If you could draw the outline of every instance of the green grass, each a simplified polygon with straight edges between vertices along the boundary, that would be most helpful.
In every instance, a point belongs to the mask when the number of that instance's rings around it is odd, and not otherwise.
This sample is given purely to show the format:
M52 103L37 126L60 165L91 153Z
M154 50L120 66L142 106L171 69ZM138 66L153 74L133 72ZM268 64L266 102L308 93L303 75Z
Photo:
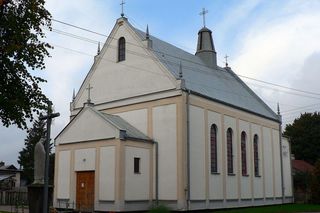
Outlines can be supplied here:
M269 213L284 213L303 212L320 212L320 205L306 204L286 204L284 205L277 205L269 206L257 207L245 208L241 208L225 210L220 210L214 212L221 213Z

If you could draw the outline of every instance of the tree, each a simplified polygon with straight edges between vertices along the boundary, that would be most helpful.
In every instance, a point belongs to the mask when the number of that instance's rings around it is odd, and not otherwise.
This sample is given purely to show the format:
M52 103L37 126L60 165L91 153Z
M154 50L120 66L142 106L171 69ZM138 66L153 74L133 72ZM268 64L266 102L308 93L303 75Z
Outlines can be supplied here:
M45 0L0 0L0 11L1 15L0 28L0 50L1 54L0 59L1 68L0 75L0 120L6 128L10 125L15 124L20 128L27 128L27 121L33 121L35 114L39 114L41 110L46 109L48 100L46 96L43 94L39 84L46 81L40 77L34 76L29 71L37 69L41 70L45 68L44 58L49 56L48 48L53 48L42 39L46 37L42 28L47 28L51 30L51 15L44 7Z
M40 139L45 136L46 131L45 126L45 122L41 120L36 120L33 125L33 126L29 131L26 139L25 140L25 147L19 153L18 162L19 164L23 169L22 177L27 180L27 184L31 184L34 179L34 150L35 146Z
M320 149L320 113L314 112L316 113L307 113L301 114L300 118L294 120L293 124L288 124L285 129L284 135L288 137L291 143L292 151L296 159L304 160L308 162L313 166L319 157Z

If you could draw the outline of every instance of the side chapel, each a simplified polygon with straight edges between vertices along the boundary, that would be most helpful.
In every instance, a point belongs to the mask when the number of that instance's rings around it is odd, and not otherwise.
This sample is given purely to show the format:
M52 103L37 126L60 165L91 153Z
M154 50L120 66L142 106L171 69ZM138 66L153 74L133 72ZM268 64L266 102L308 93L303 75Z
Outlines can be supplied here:
M155 205L162 204L179 211L278 204L293 202L290 154L290 147L287 139L281 137L281 116L268 107L229 67L219 67L212 37L212 31L204 26L198 33L197 53L192 54L150 35L148 28L145 33L132 26L123 15L116 22L103 47L94 58L94 62L77 93L70 104L70 121L55 139L56 160L55 165L54 204L55 208L68 208L84 211L125 211L146 210Z

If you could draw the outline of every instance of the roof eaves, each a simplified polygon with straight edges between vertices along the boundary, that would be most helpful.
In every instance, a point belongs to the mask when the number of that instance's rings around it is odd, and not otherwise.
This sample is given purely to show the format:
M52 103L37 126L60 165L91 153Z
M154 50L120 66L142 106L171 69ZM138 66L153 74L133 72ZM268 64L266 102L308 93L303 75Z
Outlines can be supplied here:
M278 115L266 104L265 103L256 93L251 90L251 88L246 85L239 76L235 74L231 68L227 69L224 69L225 70L226 70L233 76L249 93L255 97L257 101L265 107L275 118L272 119L278 118L277 119L280 123ZM222 70L223 68L218 67Z
M191 91L189 92L191 93L198 96L209 99L216 102L232 107L246 112L251 113L266 119L272 120L278 123L280 123L281 122L277 119L272 118L250 110L234 105L217 99L215 99L211 97L207 96L195 91L191 90L187 88L184 90L187 92Z

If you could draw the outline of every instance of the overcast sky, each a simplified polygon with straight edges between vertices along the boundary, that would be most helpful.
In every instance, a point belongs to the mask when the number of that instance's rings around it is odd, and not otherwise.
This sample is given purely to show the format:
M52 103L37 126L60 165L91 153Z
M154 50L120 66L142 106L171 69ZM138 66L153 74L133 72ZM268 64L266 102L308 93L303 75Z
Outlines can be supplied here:
M233 0L229 1L221 0L192 0L188 1L174 0L151 1L143 0L126 0L124 7L125 15L133 26L143 30L149 25L150 34L179 47L191 53L195 52L198 31L202 26L202 17L198 15L204 6L209 12L206 16L206 24L213 32L213 37L218 57L218 64L224 67L224 55L228 55L229 66L275 111L279 101L284 123L290 123L301 113L319 111L320 105L320 42L320 0L288 0L284 1L270 0ZM78 90L85 76L93 63L93 58L97 50L97 42L105 43L106 37L94 34L52 21L53 32L47 31L47 41L55 47L50 53L52 57L46 59L46 69L42 71L35 71L34 74L45 78L48 82L41 85L46 95L53 101L55 111L60 112L61 116L53 121L51 138L55 137L69 121L69 103L71 99L73 89ZM71 0L65 1L47 0L47 9L51 12L53 19L65 22L103 34L107 36L110 32L121 12L120 0ZM25 132L13 126L9 128L0 127L0 159L8 164L17 164L18 153L24 147ZM252 78L310 92L306 93L282 88L249 79ZM63 34L70 33L90 40L84 41Z

